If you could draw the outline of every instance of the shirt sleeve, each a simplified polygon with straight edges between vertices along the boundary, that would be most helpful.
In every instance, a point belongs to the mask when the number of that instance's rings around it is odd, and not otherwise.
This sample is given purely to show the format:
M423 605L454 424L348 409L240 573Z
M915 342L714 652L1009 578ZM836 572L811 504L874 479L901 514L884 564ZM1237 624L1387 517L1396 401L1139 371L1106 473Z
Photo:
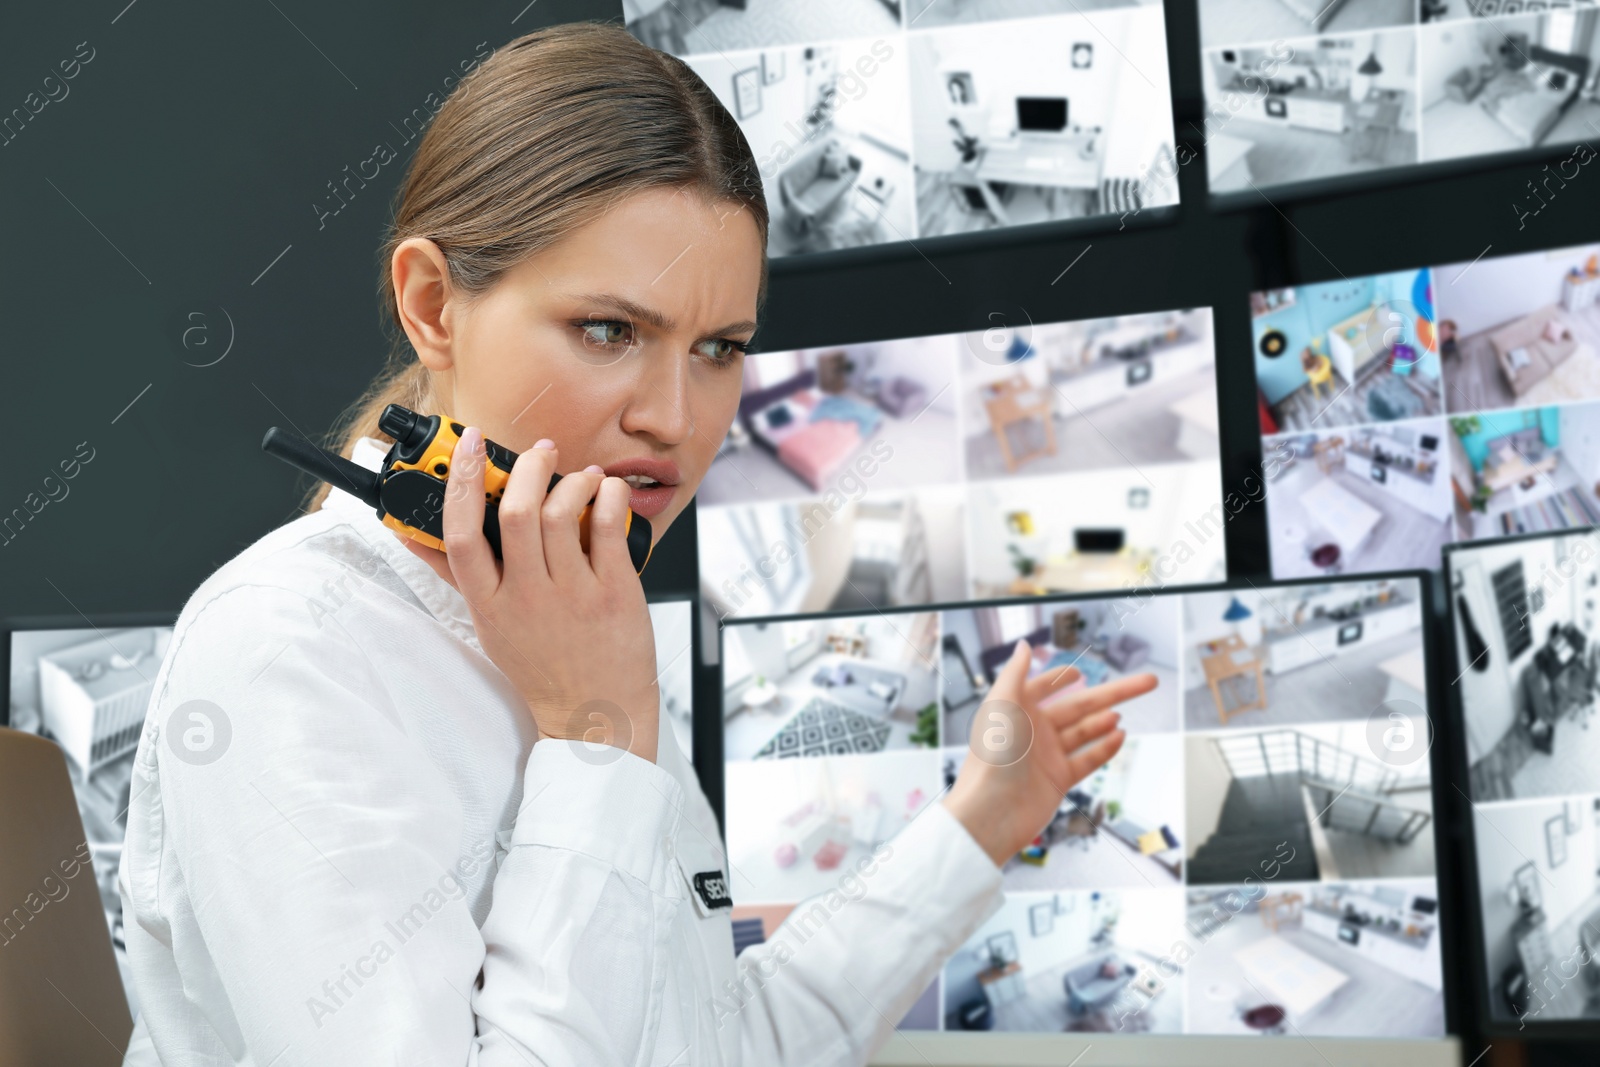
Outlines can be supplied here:
M428 756L429 739L409 736L386 684L337 620L308 622L304 598L290 591L229 592L175 649L152 722L163 726L188 701L227 726L226 749L210 761L183 758L179 739L157 737L160 822L181 877L164 870L157 885L133 886L134 893L169 895L140 914L173 916L173 894L186 898L194 923L146 930L182 959L210 958L233 1018L219 1024L228 1058L283 1065L475 1064L484 1067L641 1064L648 1055L662 998L667 934L684 892L672 875L671 845L682 807L682 787L657 765L624 752L547 739L535 743L524 771L524 795L503 856L494 840L469 840L458 799ZM151 1015L151 1036L161 1048L160 1017ZM482 876L499 860L490 885Z
M799 904L768 941L739 955L735 999L717 1010L737 1016L744 1063L785 1067L860 1067L875 1053L953 953L1000 907L1001 871L942 803L931 803L907 828L840 879L839 888Z

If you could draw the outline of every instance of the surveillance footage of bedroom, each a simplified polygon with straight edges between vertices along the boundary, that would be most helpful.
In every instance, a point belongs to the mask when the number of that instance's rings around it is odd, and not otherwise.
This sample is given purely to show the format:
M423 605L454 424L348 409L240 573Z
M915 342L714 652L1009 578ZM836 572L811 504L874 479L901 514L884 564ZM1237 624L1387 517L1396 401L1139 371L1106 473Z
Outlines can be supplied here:
M699 513L701 589L721 617L750 617L1122 588L1130 583L1210 581L1225 577L1214 344L1210 308L1194 308L750 355L744 363L744 390L734 424L705 477Z

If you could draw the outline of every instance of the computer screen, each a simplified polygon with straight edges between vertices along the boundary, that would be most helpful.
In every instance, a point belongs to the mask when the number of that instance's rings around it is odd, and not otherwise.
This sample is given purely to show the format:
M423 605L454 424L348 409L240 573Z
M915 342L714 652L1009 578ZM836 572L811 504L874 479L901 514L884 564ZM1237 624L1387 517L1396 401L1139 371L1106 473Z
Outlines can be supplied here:
M1016 102L1018 129L1029 131L1060 131L1066 126L1068 117L1068 101L1064 98L1019 97Z
M1518 0L1421 0L1420 4L1359 0L1199 0L1209 186L1212 194L1258 196L1261 190L1322 189L1420 165L1438 165L1571 146L1566 158L1547 169L1559 189L1594 155L1588 144L1594 105L1581 96L1600 59L1593 6ZM1537 212L1543 201L1527 195L1527 213Z
M1472 871L1478 911L1478 1003L1494 1030L1524 1034L1582 1025L1600 1018L1600 824L1600 728L1594 725L1600 665L1596 609L1600 594L1600 535L1591 529L1453 547L1446 557L1457 684L1452 687L1472 816Z
M1201 308L752 355L746 359L740 414L696 494L702 593L719 617L811 613L1165 583L1215 582L1226 573L1211 309Z
M1020 637L1033 647L1032 673L1074 667L1074 690L1148 670L1158 688L1121 706L1125 746L1108 764L1071 788L1035 842L1003 865L1004 905L965 941L899 1026L901 1032L1075 1034L1097 1041L1177 1034L1229 1037L1436 1039L1446 1034L1442 921L1436 873L1425 577L1385 576L1365 579L1064 598L730 622L722 628L724 807L737 936L742 947L768 940L797 903L833 887L840 875L939 800L960 771L990 687Z
M126 831L134 757L153 686L173 632L170 624L127 627L14 628L9 634L9 727L56 741L64 754L91 861L84 869L99 896L131 1014L137 1017L138 1007L127 962L121 901L116 882Z
M1508 255L1252 293L1253 360L1258 388L1272 574L1280 579L1410 568L1437 568L1445 544L1600 524L1600 316L1593 303L1600 290L1600 244Z
M622 0L626 26L643 43L683 58L736 117L756 159L771 215L768 250L774 258L1110 215L1125 216L1178 203L1177 169L1163 9L1159 1L1083 5L1067 0L768 0L752 3L699 0ZM1018 98L1054 98L1061 103L1057 141L1018 137L1032 127L1018 108ZM1067 127L1064 102L1070 98L1073 125Z

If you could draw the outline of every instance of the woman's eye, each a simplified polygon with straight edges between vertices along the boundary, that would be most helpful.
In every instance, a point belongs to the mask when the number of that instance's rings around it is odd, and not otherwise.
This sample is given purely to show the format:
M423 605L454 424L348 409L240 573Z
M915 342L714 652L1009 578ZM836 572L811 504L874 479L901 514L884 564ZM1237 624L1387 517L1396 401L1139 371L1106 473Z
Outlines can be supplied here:
M713 339L702 342L699 347L701 354L712 361L718 363L725 363L730 362L746 351L746 345L727 339Z
M580 325L584 341L588 344L601 347L611 347L630 344L632 340L632 328L626 323L615 321L590 321Z

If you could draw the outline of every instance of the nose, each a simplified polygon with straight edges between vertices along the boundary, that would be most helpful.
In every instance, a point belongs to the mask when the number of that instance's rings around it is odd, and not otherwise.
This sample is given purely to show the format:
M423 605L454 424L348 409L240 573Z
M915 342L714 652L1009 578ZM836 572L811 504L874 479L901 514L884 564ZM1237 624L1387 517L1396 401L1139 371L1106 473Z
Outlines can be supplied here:
M622 428L629 434L647 434L667 446L680 444L694 433L689 386L690 357L687 351L679 351L680 346L674 345L645 353L632 395L622 417Z

